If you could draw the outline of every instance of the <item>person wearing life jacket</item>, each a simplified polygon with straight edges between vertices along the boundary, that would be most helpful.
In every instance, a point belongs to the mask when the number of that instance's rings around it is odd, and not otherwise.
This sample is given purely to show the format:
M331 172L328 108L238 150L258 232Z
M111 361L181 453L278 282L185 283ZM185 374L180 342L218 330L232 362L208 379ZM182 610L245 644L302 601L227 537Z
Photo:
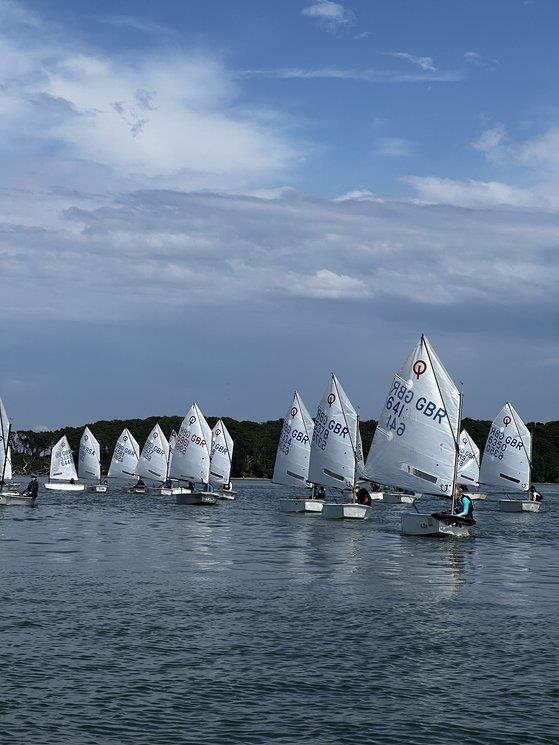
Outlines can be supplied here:
M367 489L363 487L359 487L356 491L356 499L357 503L368 506L371 506L372 502L371 497Z
M326 498L326 494L325 489L323 485L315 485L314 492L314 499L319 500L325 500Z
M36 476L32 476L31 480L22 496L32 497L32 500L36 500L38 496L38 492L39 486L38 481Z
M529 489L529 493L530 501L543 501L543 497L541 493L536 490L535 485L531 484Z
M473 503L469 495L462 490L460 490L460 494L457 503L455 507L454 514L456 517L469 518L473 518L473 512L474 510Z

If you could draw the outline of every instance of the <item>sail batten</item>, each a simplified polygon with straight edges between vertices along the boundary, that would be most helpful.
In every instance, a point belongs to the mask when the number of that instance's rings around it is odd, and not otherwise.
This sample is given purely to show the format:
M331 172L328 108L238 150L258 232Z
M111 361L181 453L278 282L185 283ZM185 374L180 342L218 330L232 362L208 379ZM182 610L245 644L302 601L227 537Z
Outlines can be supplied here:
M458 435L460 426L461 406L461 394L426 337L422 336L394 377L383 409L380 415L370 451L365 466L366 478L394 487L404 488L409 490L451 496L455 479L458 454Z

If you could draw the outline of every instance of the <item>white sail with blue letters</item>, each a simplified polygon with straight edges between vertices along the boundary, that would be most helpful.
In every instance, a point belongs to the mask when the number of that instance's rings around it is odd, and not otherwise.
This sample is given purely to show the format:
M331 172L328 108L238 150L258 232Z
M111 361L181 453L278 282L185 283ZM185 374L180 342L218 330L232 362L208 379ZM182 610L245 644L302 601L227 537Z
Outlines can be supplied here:
M395 376L379 419L365 467L367 478L391 486L419 492L452 496L458 450L458 440L460 428L461 402L460 393L439 359L426 337L423 335Z
M479 482L480 462L480 453L479 449L467 431L463 429L460 435L459 444L460 446L458 458L457 475L456 483L460 484L478 487Z
M277 450L272 482L278 484L305 487L308 481L309 463L311 444L314 428L314 423L298 392L295 391L292 403L284 418L280 439Z
M63 436L54 446L51 451L50 474L50 480L68 481L72 479L77 480L78 477L75 466L72 451L70 447L66 436Z
M91 432L87 426L85 428L80 441L78 456L78 474L80 479L100 479L100 444Z
M9 446L10 428L10 423L2 400L0 397L0 479L7 466L7 459ZM4 474L4 478L6 478L5 473Z
M211 429L196 402L191 408L182 423L177 436L169 473L170 478L196 483L209 484L211 449Z
M221 486L229 484L231 471L233 447L233 441L223 421L219 419L212 431L210 466L210 483Z
M336 377L332 374L330 383L318 407L311 446L308 478L310 482L328 487L343 489L354 487L357 461L358 415Z
M481 465L479 482L485 485L499 487L502 492L527 492L530 485L532 437L526 426L512 405L508 402L493 421L486 443Z
M173 453L176 442L177 436L177 432L173 429L170 436L169 441L169 450L166 474L168 478L169 476L170 470Z
M158 422L154 427L146 440L141 452L136 469L136 475L140 478L145 478L157 481L164 482L167 477L167 469L169 454L169 444Z
M139 458L139 444L126 427L121 434L116 444L108 472L108 477L125 478L136 477L136 469Z

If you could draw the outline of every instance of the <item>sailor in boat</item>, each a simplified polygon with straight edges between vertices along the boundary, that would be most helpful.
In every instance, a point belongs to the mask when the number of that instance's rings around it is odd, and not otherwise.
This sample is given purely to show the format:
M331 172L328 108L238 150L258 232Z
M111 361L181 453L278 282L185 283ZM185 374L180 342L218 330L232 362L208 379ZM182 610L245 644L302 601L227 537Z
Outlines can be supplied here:
M145 488L146 486L145 482L140 478L138 478L138 480L134 487L135 488Z
M357 503L368 506L372 505L371 497L367 489L363 487L359 487L356 491L356 499Z
M316 500L324 500L326 499L326 495L325 488L323 485L315 485L315 487L313 497Z
M32 476L31 480L28 485L23 495L23 496L27 497L31 497L33 500L37 499L39 486L38 481L36 476Z
M170 478L167 478L164 483L164 487L165 489L169 489L172 488L172 482Z
M222 491L224 492L228 492L232 491L232 484L229 482L225 484L223 484Z
M371 485L371 491L374 493L378 493L382 491L381 485L375 482L372 482Z
M459 492L456 506L453 514L457 517L469 519L473 519L473 512L474 510L473 503L469 495L465 492L464 488L459 486L457 491Z
M530 501L543 501L543 497L541 493L536 490L535 486L532 483L529 489L529 493Z

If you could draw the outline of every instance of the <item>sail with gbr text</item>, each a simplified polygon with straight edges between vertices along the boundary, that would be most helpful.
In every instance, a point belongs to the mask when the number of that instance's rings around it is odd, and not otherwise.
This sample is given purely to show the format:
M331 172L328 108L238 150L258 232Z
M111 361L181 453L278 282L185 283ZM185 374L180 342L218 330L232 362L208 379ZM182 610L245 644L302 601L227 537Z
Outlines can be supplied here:
M167 469L169 454L169 444L158 422L152 430L147 439L141 452L139 460L136 469L136 475L140 478L144 478L164 482L167 477Z
M125 428L121 434L116 444L108 473L108 477L127 478L136 477L136 469L139 458L139 445L128 429Z
M365 468L367 478L381 483L414 491L452 496L458 448L461 401L460 393L425 336L423 335L394 377L384 408L381 412Z
M314 429L314 423L299 394L295 391L292 403L284 418L280 440L278 444L272 482L278 484L305 487L308 480L309 463L311 443Z
M174 479L206 484L209 482L211 447L211 429L197 404L193 404L183 421L178 432L170 468L169 476Z
M330 383L318 407L311 445L308 478L310 482L340 489L353 488L355 480L358 438L358 417L356 412L336 377L332 374Z
M210 483L221 486L229 484L231 471L233 447L233 441L223 421L220 419L213 428L212 433L211 458L210 465Z
M499 488L504 492L527 492L530 486L532 437L526 426L512 405L508 402L493 421L486 443L482 460L479 480L482 484Z

